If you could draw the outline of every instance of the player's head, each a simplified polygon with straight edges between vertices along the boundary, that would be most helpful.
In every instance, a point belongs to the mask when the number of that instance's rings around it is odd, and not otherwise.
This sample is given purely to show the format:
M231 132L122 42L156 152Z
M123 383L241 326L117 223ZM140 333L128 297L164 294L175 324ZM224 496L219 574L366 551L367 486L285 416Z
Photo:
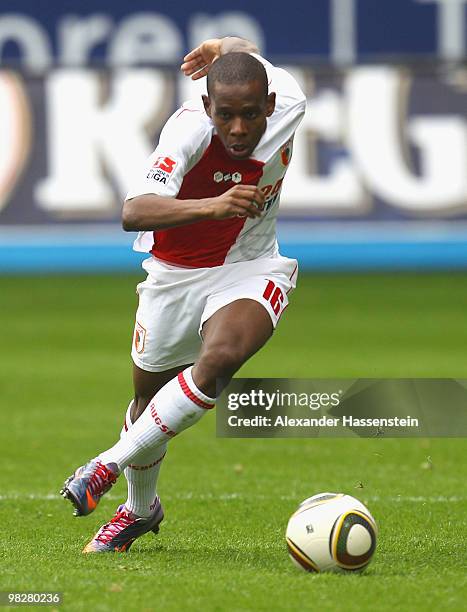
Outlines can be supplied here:
M207 114L212 119L218 134L228 153L232 158L241 159L248 158L253 152L266 128L266 119L274 112L275 98L275 93L268 94L268 81L264 65L251 55L243 52L233 52L223 55L212 64L207 79L207 85L208 95L203 97L204 106Z

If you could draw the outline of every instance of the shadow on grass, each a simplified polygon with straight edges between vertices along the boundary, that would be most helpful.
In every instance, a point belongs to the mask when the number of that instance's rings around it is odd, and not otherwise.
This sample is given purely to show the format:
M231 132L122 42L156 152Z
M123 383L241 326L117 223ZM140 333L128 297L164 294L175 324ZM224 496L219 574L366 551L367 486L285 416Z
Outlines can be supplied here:
M130 570L137 570L144 565L165 567L169 570L176 567L178 571L190 571L196 568L216 572L248 569L260 573L278 573L285 576L315 576L320 578L337 576L355 580L395 577L405 578L430 574L437 575L441 563L444 574L452 572L457 575L459 570L459 559L446 551L439 551L436 559L425 558L414 563L414 559L376 553L375 559L362 571L351 571L319 574L300 572L289 560L286 548L256 549L249 548L242 544L220 546L216 548L209 546L172 543L168 545L160 541L156 543L141 542L139 546L133 548L130 553L118 556L118 563ZM112 554L108 560L117 561Z

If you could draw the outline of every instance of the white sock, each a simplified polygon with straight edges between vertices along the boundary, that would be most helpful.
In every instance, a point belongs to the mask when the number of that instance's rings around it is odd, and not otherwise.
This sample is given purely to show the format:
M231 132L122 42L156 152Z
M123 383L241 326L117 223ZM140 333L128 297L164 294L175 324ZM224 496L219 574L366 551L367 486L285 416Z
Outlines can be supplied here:
M162 462L166 453L166 443L152 451L152 460L144 464L131 464L125 468L124 473L128 487L128 495L124 506L131 512L140 517L148 517L154 512L154 503L156 496L156 492L157 482Z
M192 367L189 367L167 383L153 398L144 412L128 431L126 436L118 442L111 448L100 455L101 461L106 464L116 463L121 472L130 464L140 463L140 459L149 451L153 451L176 435L194 424L205 414L206 410L214 407L215 399L207 396L198 389L194 383L191 374Z
M167 448L167 444L163 444L154 450L149 452L143 456L138 457L138 463L132 463L124 470L124 474L127 481L128 491L128 495L125 505L126 509L140 517L149 517L152 513L154 509L153 505L156 495L157 483L162 461L166 453ZM119 437L122 439L127 436L127 431L133 426L130 414L133 403L132 399L126 413L124 426Z

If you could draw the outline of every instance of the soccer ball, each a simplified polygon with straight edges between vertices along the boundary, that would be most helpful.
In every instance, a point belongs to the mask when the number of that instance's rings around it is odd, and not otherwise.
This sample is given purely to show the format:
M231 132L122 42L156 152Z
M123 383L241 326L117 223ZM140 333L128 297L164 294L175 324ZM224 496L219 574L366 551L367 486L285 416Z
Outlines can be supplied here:
M312 572L361 570L369 563L376 548L377 527L374 519L366 507L356 499L348 495L340 493L322 493L308 498L302 502L289 520L286 532L286 538L290 559L301 569Z

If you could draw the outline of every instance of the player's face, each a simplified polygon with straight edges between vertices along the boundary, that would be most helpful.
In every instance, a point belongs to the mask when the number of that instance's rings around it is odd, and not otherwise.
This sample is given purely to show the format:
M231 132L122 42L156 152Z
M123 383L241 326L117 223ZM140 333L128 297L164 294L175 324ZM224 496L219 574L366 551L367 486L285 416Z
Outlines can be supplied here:
M258 80L240 84L227 84L215 82L209 96L202 96L206 112L215 125L218 135L226 149L229 156L235 159L242 159L250 157L260 140L266 128L267 117L271 116L274 110L275 100L275 93L265 95L262 83Z

